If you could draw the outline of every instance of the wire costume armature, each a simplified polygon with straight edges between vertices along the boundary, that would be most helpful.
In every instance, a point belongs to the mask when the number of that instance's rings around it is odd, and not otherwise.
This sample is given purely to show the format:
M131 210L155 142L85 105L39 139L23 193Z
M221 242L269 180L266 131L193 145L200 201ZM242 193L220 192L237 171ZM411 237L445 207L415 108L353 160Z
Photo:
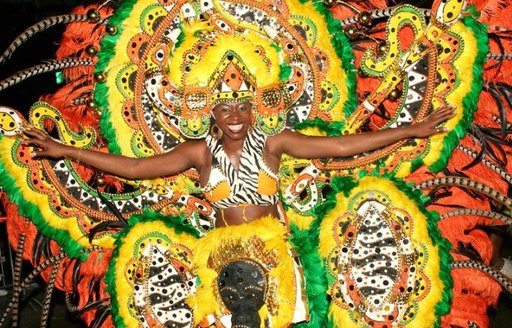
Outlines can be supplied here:
M511 7L504 1L437 1L428 9L379 1L354 1L204 0L198 1L128 0L81 8L33 26L15 41L0 58L5 63L29 35L60 22L68 25L55 59L0 81L0 91L39 73L58 72L62 85L56 93L42 96L25 118L12 108L0 107L0 177L10 242L16 251L16 261L28 260L36 267L29 277L14 276L14 295L0 323L5 323L9 313L16 314L21 290L38 274L48 281L48 296L54 287L65 291L67 308L81 317L88 326L148 327L255 326L287 327L293 324L312 327L488 327L487 309L496 305L501 290L512 291L512 282L489 264L493 247L483 228L505 227L511 224L510 173L510 62ZM20 133L26 123L48 130L65 144L135 157L146 157L168 151L185 140L203 138L211 132L210 106L225 98L231 99L254 95L254 127L270 136L290 127L307 135L338 135L398 127L422 120L431 112L453 105L457 114L444 124L448 131L425 139L408 139L379 150L349 158L305 160L283 157L278 176L284 214L281 222L267 217L239 226L214 229L214 210L199 187L197 171L191 170L178 175L147 181L129 181L110 176L70 160L32 159ZM45 298L43 316L48 312L50 296Z

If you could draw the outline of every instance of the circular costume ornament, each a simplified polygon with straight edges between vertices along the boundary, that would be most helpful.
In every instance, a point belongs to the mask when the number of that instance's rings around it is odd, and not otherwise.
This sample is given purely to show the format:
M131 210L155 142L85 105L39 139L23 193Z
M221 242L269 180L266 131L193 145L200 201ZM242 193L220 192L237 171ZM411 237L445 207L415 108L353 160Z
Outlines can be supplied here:
M273 327L289 327L296 313L303 311L301 300L297 299L302 292L297 290L300 283L295 271L294 261L291 255L291 246L288 242L285 227L275 217L265 217L243 224L213 229L198 240L194 249L194 260L200 284L195 295L189 303L193 306L197 324L207 321L209 325L230 322L251 322L250 327L259 327L256 322Z
M127 155L146 156L169 150L184 138L202 138L208 133L211 107L222 101L255 101L255 122L265 133L272 135L303 120L321 117L329 121L342 119L346 110L347 101L353 97L353 83L347 83L349 62L343 63L338 54L348 50L348 43L343 44L343 34L331 34L323 16L309 3L262 1L207 1L177 1L172 3L153 1L126 1L110 20L120 31L114 36L107 36L103 42L97 72L105 74L105 82L96 87L96 100L104 110L108 111L103 124L112 141L118 145L120 152ZM133 139L121 140L119 135L133 135ZM332 43L321 35L332 35Z
M336 327L359 327L368 325L374 327L401 327L420 324L428 327L433 326L448 307L441 306L448 301L446 292L451 286L449 270L447 241L442 238L432 216L422 209L423 205L415 203L416 196L404 186L398 185L387 179L371 177L361 178L358 184L345 196L338 194L335 198L336 206L327 213L322 222L320 236L320 256L324 258L328 273L329 293L333 299L329 309Z
M122 232L116 242L117 247L112 258L106 278L112 305L112 315L117 327L170 327L174 326L185 327L194 327L194 318L192 309L186 302L187 297L195 293L196 285L196 279L192 272L192 248L196 241L196 232L190 227L180 225L181 218L171 218L147 212L143 215L134 217L129 221L131 226Z

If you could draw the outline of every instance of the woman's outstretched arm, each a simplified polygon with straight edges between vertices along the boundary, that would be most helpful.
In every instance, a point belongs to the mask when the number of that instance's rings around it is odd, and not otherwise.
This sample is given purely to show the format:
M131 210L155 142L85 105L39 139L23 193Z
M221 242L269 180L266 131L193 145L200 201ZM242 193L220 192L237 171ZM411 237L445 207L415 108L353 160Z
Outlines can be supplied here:
M64 157L76 160L110 174L130 179L148 179L173 175L181 172L192 167L196 167L201 164L200 160L204 147L199 141L195 142L185 142L175 147L172 151L159 155L143 158L134 158L78 148L59 143L42 131L35 128L29 128L23 132L29 138L24 141L24 144L35 147L31 154L33 158L51 157L52 158L62 158Z
M348 157L377 149L407 138L424 138L437 133L446 132L446 128L437 128L439 124L454 116L454 110L451 108L444 108L431 114L422 121L415 124L403 127L382 130L357 134L346 135L337 137L317 137L307 136L287 129L273 139L270 151L275 154L285 153L298 158Z

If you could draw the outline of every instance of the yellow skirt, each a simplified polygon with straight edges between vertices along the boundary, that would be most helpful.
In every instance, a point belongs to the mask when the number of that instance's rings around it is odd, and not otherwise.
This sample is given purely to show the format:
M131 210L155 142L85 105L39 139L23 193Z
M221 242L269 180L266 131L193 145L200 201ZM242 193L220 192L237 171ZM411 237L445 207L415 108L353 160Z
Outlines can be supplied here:
M219 275L227 266L241 262L248 263L258 269L264 277L263 299L264 303L258 312L261 322L261 326L286 327L293 323L307 320L307 312L302 290L303 282L297 262L292 255L292 250L287 238L287 232L285 228L275 217L265 217L240 225L216 228L198 240L193 252L193 261L199 281L196 295L191 297L188 302L193 309L196 324L203 326L214 324L226 327L231 327L231 313L224 303L219 290Z
M178 322L184 327L210 326L214 324L218 327L231 327L231 321L236 322L238 310L231 312L224 303L218 285L224 281L218 277L227 267L240 265L254 269L259 281L246 287L258 289L258 305L251 314L261 326L276 327L287 327L292 323L307 320L306 304L302 297L302 276L287 239L286 227L275 218L265 217L245 224L214 229L201 238L193 234L190 227L168 221L173 218L165 218L154 215L138 222L122 232L107 275L108 286L111 297L113 318L117 325L132 327L164 327L169 322ZM233 298L241 295L233 291ZM247 282L254 283L249 275ZM247 302L251 307L256 303Z

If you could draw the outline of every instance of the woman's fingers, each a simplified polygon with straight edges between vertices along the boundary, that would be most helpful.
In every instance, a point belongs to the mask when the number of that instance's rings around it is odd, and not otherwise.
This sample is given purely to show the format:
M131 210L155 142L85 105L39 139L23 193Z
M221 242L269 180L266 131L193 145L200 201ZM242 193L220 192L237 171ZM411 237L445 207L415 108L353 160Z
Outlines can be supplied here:
M446 121L455 116L455 111L453 107L445 107L429 115L428 120L432 123L434 127ZM437 128L436 131L443 132L447 131L444 129Z
M35 136L29 138L24 140L22 143L27 146L34 146L41 147L45 141L46 140L38 138Z
M33 138L42 139L46 138L47 136L45 133L38 129L32 127L31 129L30 127L25 129L24 128L23 132L25 135Z
M31 158L37 158L42 155L39 154L39 151L34 150L33 149L30 153Z
M30 154L32 158L43 158L48 157L55 158L59 158L63 156L63 146L61 142L52 138L42 130L33 127L29 127L22 130L27 139L23 140L22 144L29 147L32 147Z
M434 123L436 133L444 133L449 131L450 130L446 127L437 127L437 124L438 125L445 122L456 115L454 107L446 107L436 112L437 116L433 123Z
M450 106L442 108L431 113L422 120L417 122L415 125L415 129L418 137L426 137L439 133L449 132L448 128L439 126L441 124L446 121L455 116L455 108Z
M22 142L24 146L33 147L30 154L32 158L44 157L46 155L47 147L47 142L49 138L44 132L38 129L29 126L23 129L23 133L29 138Z

